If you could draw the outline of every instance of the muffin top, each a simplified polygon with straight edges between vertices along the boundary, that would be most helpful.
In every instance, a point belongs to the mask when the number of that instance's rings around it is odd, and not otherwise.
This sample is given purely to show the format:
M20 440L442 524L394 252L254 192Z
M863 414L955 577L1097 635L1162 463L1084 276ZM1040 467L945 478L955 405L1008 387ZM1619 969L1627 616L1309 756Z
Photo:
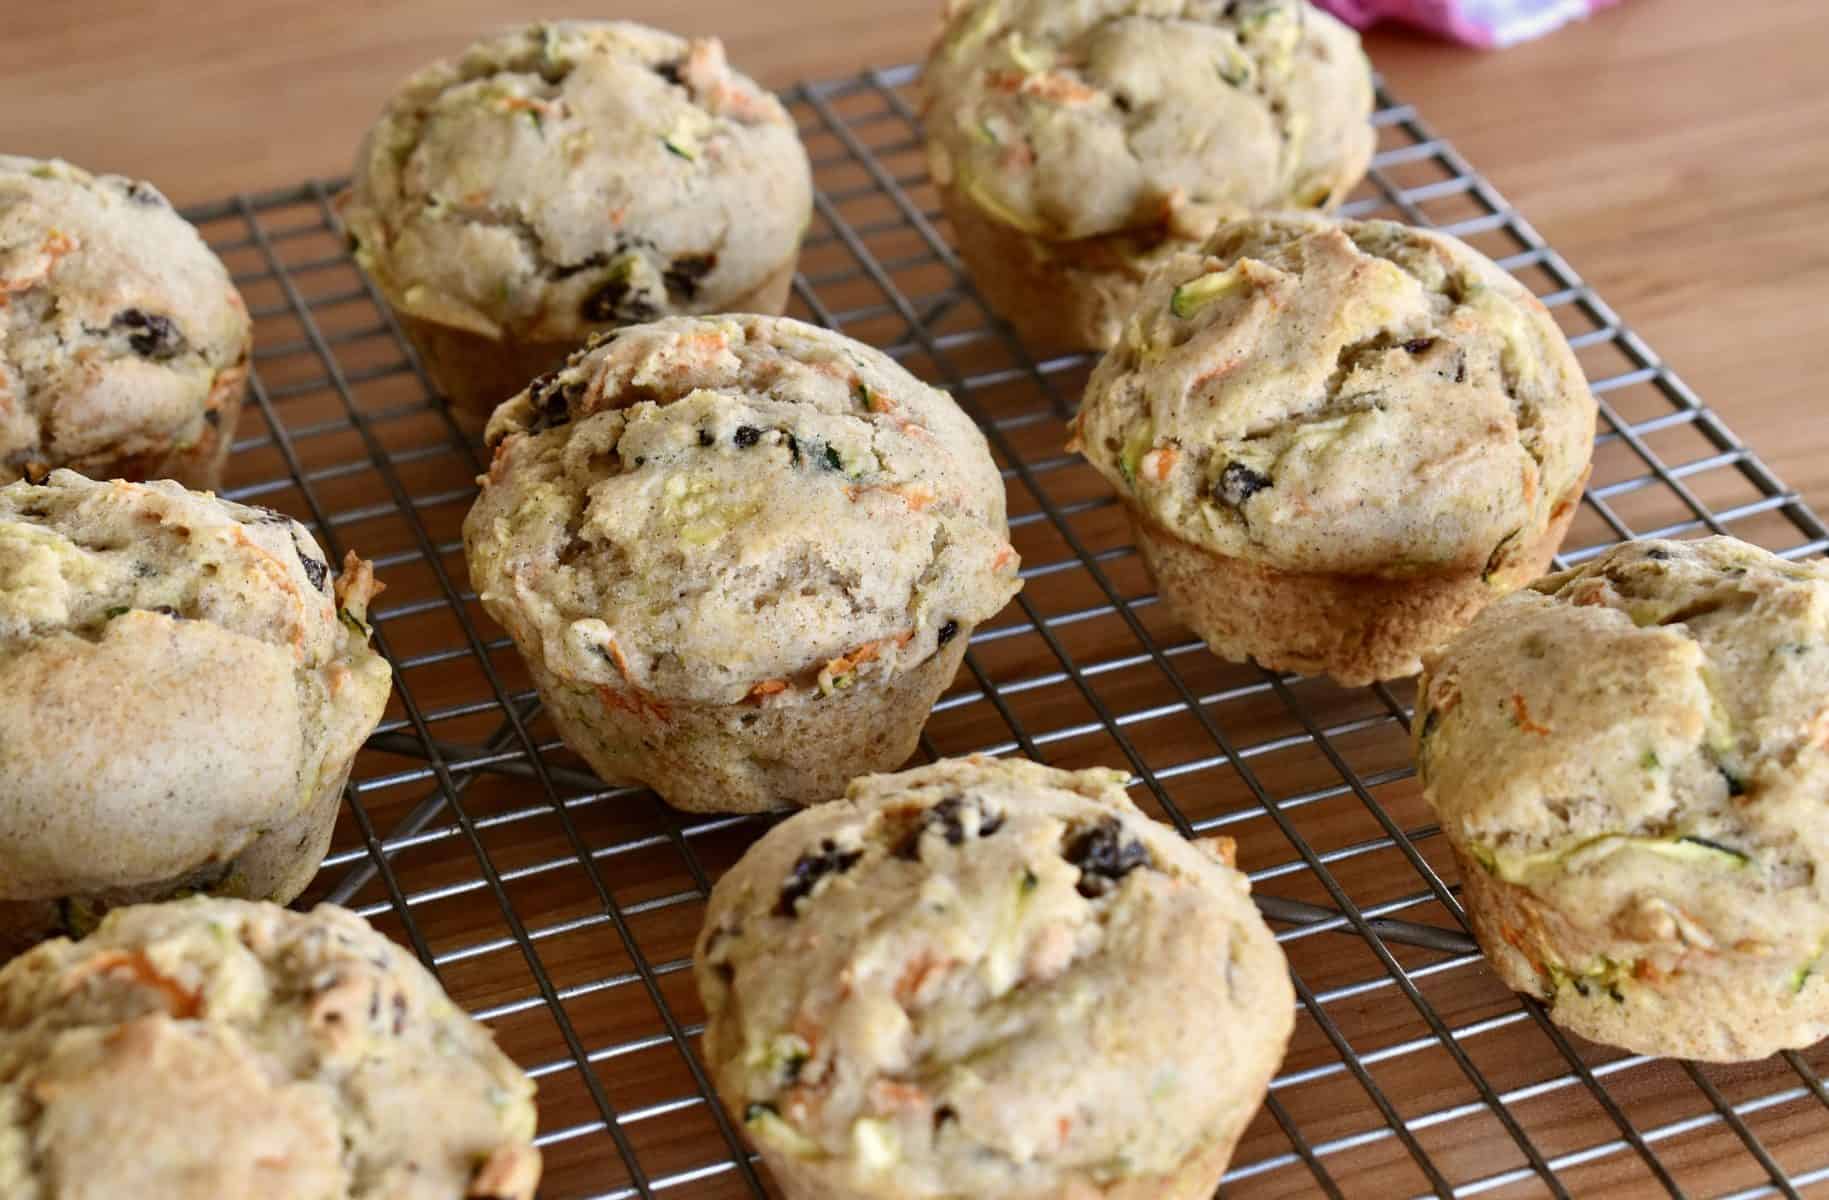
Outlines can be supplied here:
M20 481L0 489L0 899L41 897L159 880L215 855L221 862L316 794L323 772L340 770L379 718L391 686L388 665L367 645L366 608L377 586L368 565L351 555L337 580L307 529L278 513L234 504L169 483L95 482L61 469L40 486Z
M1247 879L1230 866L1230 840L1190 844L1135 809L1117 771L1064 772L1027 762L973 758L854 780L844 801L810 808L769 831L715 887L694 960L709 1018L704 1047L722 1096L761 1144L782 1155L845 1160L859 1194L1000 1196L1089 1194L1069 1188L1171 1172L1215 1142L1230 1142L1256 1109L1293 1026L1293 997L1282 954L1249 899Z
M631 23L569 21L533 25L483 40L454 62L435 63L405 81L363 143L341 216L358 244L357 256L397 308L418 317L494 337L576 341L587 329L644 321L669 312L719 312L755 289L794 255L811 210L810 169L790 116L775 98L729 68L717 39L688 40Z
M1591 453L1596 408L1573 353L1543 305L1490 261L1454 238L1393 223L1286 214L1228 223L1205 248L1176 256L1145 284L1139 313L1090 379L1076 429L1076 446L1147 519L1201 548L1287 570L1401 575L1481 570L1490 578L1528 551L1554 517L1578 501Z
M1376 140L1369 121L1373 100L1370 67L1351 28L1301 0L949 0L945 29L924 70L925 118L932 170L939 183L955 183L986 214L1030 235L1056 240L1160 229L1188 239L1206 236L1220 212L1272 207L1322 207L1335 205L1363 176Z
M1820 815L1829 790L1829 566L1785 561L1733 538L1717 537L1695 542L1630 542L1574 570L1554 574L1494 605L1426 665L1416 719L1417 755L1425 790L1454 844L1492 875L1547 897L1585 926L1606 927L1641 949L1616 955L1622 963L1653 953L1653 947L1756 951L1788 970L1813 965L1829 936L1824 879L1829 879L1829 838Z
M959 632L996 613L1018 588L1016 554L1009 544L1001 479L980 432L946 394L917 380L883 354L841 335L782 317L680 317L612 332L499 408L488 427L495 458L464 528L471 576L486 608L557 675L574 682L712 703L784 703L924 661Z
M250 336L249 316L223 265L153 186L113 175L93 175L66 162L0 155L0 484L59 466L116 468L123 457L144 457L151 463L208 437L244 379Z
M348 911L325 904L306 916L271 904L198 898L116 910L84 941L48 941L0 969L0 1193L15 1200L128 1194L180 1199L348 1197L352 1200L531 1200L539 1175L532 1083L496 1048L489 1034L455 1007L416 960Z

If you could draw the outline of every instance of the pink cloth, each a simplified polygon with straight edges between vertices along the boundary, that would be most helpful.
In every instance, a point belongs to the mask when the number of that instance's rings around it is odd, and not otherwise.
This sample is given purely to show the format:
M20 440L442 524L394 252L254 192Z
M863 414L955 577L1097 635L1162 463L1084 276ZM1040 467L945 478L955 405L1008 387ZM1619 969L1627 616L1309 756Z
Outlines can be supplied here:
M1568 22L1581 19L1618 0L1316 0L1323 7L1361 29L1382 20L1398 20L1467 44L1496 49L1545 34Z

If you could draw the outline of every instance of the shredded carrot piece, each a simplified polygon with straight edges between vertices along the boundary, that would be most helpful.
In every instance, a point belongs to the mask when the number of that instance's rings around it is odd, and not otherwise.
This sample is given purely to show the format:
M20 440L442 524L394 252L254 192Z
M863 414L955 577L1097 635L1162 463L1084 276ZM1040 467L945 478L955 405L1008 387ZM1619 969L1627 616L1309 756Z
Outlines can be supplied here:
M670 720L670 706L639 688L621 692L606 685L597 685L596 690L601 702L607 710L619 710L638 716L646 716L661 722Z
M758 702L765 697L783 692L789 687L786 680L777 678L764 680L753 686L747 695L747 699L752 702Z
M911 511L919 512L931 505L937 498L936 493L930 488L924 485L909 485L896 489L903 497Z
M1145 476L1157 482L1167 481L1179 456L1179 450L1172 446L1164 446L1151 451L1143 457L1141 464Z
M1043 72L1032 74L1009 70L992 73L987 82L991 89L1002 93L1031 95L1052 103L1071 105L1090 103L1100 98L1100 92L1058 72Z
M1217 860L1229 867L1237 867L1237 844L1234 838L1218 835L1197 839L1196 844L1204 848Z
M992 562L992 571L999 571L1015 559L1016 555L1013 545L1006 543L999 551Z
M1057 1129L1062 1143L1065 1144L1069 1137L1073 1123L1071 1118L1067 1116L1061 1116L1057 1122Z
M895 640L898 646L905 646L914 638L916 631L912 628L896 636Z
M80 969L82 973L68 983L67 988L72 992L88 974L125 973L135 983L159 993L165 1001L169 1014L178 1019L191 1019L201 1015L203 1008L202 995L191 991L158 971L142 951L103 953Z
M907 1108L919 1108L927 1103L927 1094L917 1086L897 1080L883 1079L872 1085L872 1103L878 1110L885 1111Z
M1535 723L1531 718L1526 701L1522 693L1514 692L1511 697L1513 705L1515 717L1520 728L1527 732L1542 736L1547 736L1552 732L1551 728Z
M917 995L927 980L944 971L951 965L950 960L945 960L925 951L908 964L894 987L894 995L897 1001L905 1005Z

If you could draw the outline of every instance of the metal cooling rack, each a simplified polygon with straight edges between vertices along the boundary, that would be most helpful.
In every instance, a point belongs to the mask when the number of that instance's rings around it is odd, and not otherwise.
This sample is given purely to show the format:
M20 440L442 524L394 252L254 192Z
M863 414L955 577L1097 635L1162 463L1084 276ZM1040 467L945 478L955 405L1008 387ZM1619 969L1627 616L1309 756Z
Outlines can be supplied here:
M1003 616L974 634L964 673L934 711L921 754L1021 753L1059 765L1127 764L1140 804L1186 833L1227 832L1291 961L1301 1010L1289 1056L1225 1178L1227 1195L1624 1194L1794 1195L1829 1178L1829 1108L1823 1047L1730 1069L1645 1059L1575 1041L1492 979L1468 934L1444 848L1407 765L1408 686L1353 690L1217 661L1158 607L1109 491L1062 443L1089 358L1034 359L980 304L945 238L920 151L907 67L799 86L786 94L816 165L819 190L792 311L882 347L919 375L950 389L984 426L1005 473L1027 588ZM687 817L644 792L603 787L557 740L508 641L474 603L458 537L482 462L437 404L397 328L333 231L328 202L337 184L317 182L190 211L234 272L258 321L253 412L231 461L229 494L307 519L336 556L353 547L374 560L390 588L375 612L376 640L395 665L395 700L357 765L335 846L307 899L346 902L412 948L540 1081L546 1198L772 1194L712 1095L693 1048L701 1017L688 962L710 883L766 825L767 817ZM1380 154L1349 215L1385 215L1454 232L1495 258L1542 297L1576 346L1601 403L1594 477L1562 561L1580 562L1623 538L1728 532L1796 557L1824 550L1829 531L1413 110L1380 94Z

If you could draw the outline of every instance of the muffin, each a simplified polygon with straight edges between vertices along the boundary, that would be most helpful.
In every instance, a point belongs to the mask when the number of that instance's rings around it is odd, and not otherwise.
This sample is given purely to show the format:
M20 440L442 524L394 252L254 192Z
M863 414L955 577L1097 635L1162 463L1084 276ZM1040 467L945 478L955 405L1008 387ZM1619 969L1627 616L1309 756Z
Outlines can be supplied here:
M0 1194L19 1200L132 1195L150 1200L213 1200L231 1197L331 1200L531 1200L540 1174L532 1083L494 1044L489 1034L455 1007L420 963L347 910L325 905L306 915L261 903L197 898L117 910L82 942L49 941L0 970Z
M1829 1033L1829 835L1821 816L1829 785L1829 566L1786 562L1733 538L1625 544L1576 569L1551 575L1491 608L1428 662L1414 724L1421 781L1461 868L1464 902L1486 957L1506 985L1547 1002L1555 1022L1586 1037L1641 1053L1717 1061L1746 1060L1812 1044Z
M1574 355L1549 314L1529 292L1482 256L1452 237L1387 222L1346 222L1289 213L1230 223L1207 246L1172 257L1144 289L1140 310L1091 376L1071 442L1116 489L1165 602L1218 656L1360 684L1415 673L1422 652L1447 640L1489 603L1544 571L1573 518L1590 465L1596 408Z
M493 408L563 361L591 332L671 314L783 311L811 206L811 172L793 121L775 98L729 67L717 38L687 39L626 22L568 21L533 25L480 41L455 62L436 63L406 80L362 143L341 212L359 261L377 283L443 394L481 423Z
M925 66L923 115L930 169L960 252L985 300L1036 347L1105 349L1117 342L1148 274L1161 263L1200 245L1223 215L1268 208L1332 208L1362 179L1374 149L1372 72L1352 29L1303 0L1201 0L1172 6L1133 0L1096 4L1024 0L950 0L943 34Z
M1127 798L1121 771L1060 771L1028 762L969 758L853 781L845 800L800 813L768 832L714 888L695 955L696 980L708 1014L703 1055L723 1102L743 1123L788 1200L903 1198L1207 1200L1263 1096L1292 1031L1294 999L1283 955L1250 900L1227 838L1190 843L1142 815Z
M65 162L0 155L0 485L65 466L97 478L170 478L197 489L217 489L242 406L251 344L251 325L243 301L220 260L152 185L112 175L95 175Z
M615 331L501 407L487 429L494 457L463 530L471 577L483 607L509 631L560 734L605 780L643 782L686 811L750 811L835 797L853 775L899 766L913 750L932 703L955 675L973 627L998 612L1019 587L1001 480L979 431L945 393L922 384L883 354L841 335L781 317L680 318Z
M307 529L278 513L226 502L170 483L95 482L61 469L40 486L21 481L0 489L0 951L59 931L81 936L105 908L199 891L282 902L298 895L320 864L354 756L382 714L390 689L390 668L368 645L367 604L378 588L368 564L350 555L337 579Z

